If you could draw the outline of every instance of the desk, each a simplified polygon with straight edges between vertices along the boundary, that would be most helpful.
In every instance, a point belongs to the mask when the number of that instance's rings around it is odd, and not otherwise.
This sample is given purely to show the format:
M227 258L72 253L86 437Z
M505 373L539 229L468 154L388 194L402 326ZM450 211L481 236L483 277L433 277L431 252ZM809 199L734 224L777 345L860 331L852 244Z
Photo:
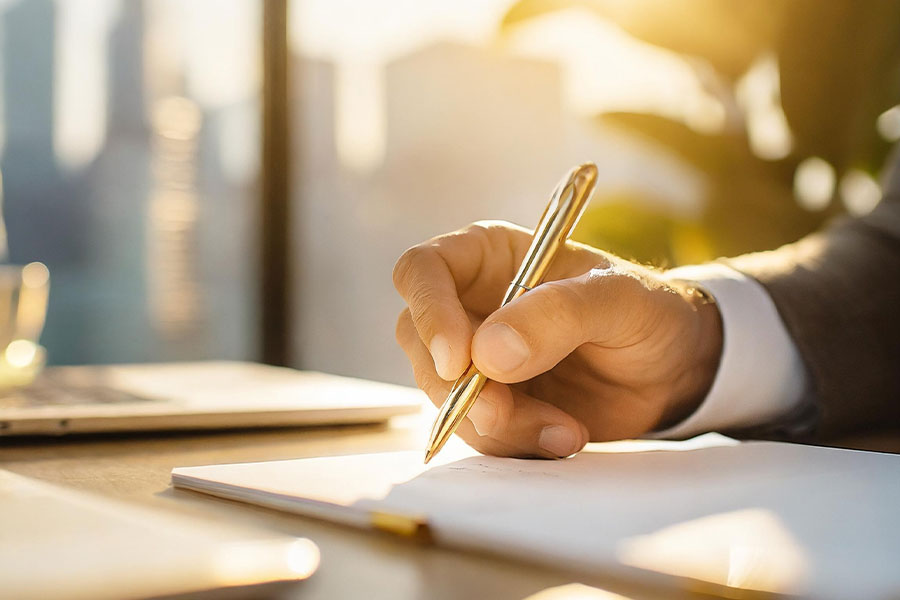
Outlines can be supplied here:
M470 598L520 599L544 589L579 581L633 598L692 598L697 596L643 588L627 582L579 577L560 571L482 555L474 555L417 544L385 534L366 532L170 488L170 470L177 466L284 459L315 456L422 448L427 423L420 417L396 419L391 425L232 432L92 437L21 441L0 438L0 467L30 477L193 516L198 519L241 524L249 528L273 530L314 539L322 551L322 565L312 579L298 587L295 598L322 599L360 598L392 600ZM869 441L855 439L850 445L900 451L900 436L888 435Z

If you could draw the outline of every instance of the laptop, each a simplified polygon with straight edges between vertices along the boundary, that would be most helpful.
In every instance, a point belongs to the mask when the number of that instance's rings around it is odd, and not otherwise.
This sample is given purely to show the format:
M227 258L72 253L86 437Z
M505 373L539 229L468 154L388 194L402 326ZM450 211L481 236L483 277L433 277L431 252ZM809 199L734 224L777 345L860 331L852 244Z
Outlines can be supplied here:
M320 563L319 549L309 540L192 518L144 506L137 506L56 486L0 469L0 596L22 600L54 598L60 600L123 600L141 598L261 598L294 597L296 584L312 575Z
M421 392L412 388L339 376L245 362L214 361L158 364L55 367L46 369L31 385L0 391L0 436L44 435L161 430L190 430L379 423L396 416L418 412L425 398Z

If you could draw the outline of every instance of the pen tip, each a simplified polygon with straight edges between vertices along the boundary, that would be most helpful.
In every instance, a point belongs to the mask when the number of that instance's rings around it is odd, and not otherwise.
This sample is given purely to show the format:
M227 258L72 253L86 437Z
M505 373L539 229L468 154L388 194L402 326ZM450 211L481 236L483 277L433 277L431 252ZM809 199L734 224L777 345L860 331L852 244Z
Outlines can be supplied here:
M427 465L433 457L435 453L434 453L433 449L428 449L425 454L424 463Z

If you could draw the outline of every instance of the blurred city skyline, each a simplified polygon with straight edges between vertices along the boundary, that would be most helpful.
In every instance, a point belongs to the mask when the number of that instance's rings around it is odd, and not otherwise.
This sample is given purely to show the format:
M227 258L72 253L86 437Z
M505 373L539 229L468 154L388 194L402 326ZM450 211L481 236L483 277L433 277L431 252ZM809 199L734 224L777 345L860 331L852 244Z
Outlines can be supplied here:
M453 41L478 46L494 46L504 53L558 62L562 66L564 99L568 107L582 115L626 108L672 116L706 129L721 126L722 110L704 90L689 64L673 53L639 41L587 11L572 9L540 20L537 25L520 27L511 35L499 36L498 23L513 0L469 1L448 6L438 1L385 0L365 4L319 0L295 0L291 5L290 33L293 53L336 65L336 129L342 161L351 166L372 167L383 154L384 72L388 63L436 41ZM150 23L164 22L166 27L147 30L149 60L178 72L184 92L202 107L214 108L238 103L256 94L260 85L259 10L254 0L197 0L187 3L170 0L93 0L86 2L54 1L54 39L50 49L55 65L53 89L54 149L61 167L78 169L92 160L101 149L106 130L104 115L111 72L105 44L125 6L141 5ZM223 148L231 172L252 172L257 156ZM250 128L247 120L229 125L235 137ZM19 0L0 0L0 12L16 5ZM5 125L0 122L0 154L6 139Z
M259 58L259 4L228 1L204 28L223 30L199 34L202 10L166 0L97 1L86 16L73 4L31 0L2 6L4 144L2 154L4 200L12 261L45 260L52 272L51 305L44 342L54 363L121 362L199 358L257 358L258 311L256 214L259 141L259 65L245 56L232 66L227 58L237 53ZM392 263L408 245L483 218L503 218L531 227L557 177L574 163L593 159L600 167L602 187L642 190L667 212L696 215L701 183L690 171L652 147L603 128L572 106L570 74L564 60L514 49L522 40L496 44L496 20L506 1L480 12L470 3L469 21L444 23L438 3L427 3L394 26L418 32L412 43L401 35L368 62L359 60L364 44L340 56L302 33L332 13L310 18L308 10L323 3L303 2L295 6L293 21L307 24L293 30L292 62L294 145L293 243L296 260L294 344L303 367L410 384L407 364L393 342L393 323L402 305L389 283ZM93 35L77 60L59 49ZM374 118L377 122L354 139L354 119ZM370 105L350 118L355 94ZM348 73L363 82L362 88L348 87ZM378 148L365 155L373 129Z
M54 3L49 0L6 2L0 13L4 140L0 165L3 176L3 210L8 231L9 260L17 264L40 259L51 268L52 290L44 340L52 363L140 361L202 357L249 358L255 355L255 330L253 280L254 255L244 248L254 230L255 168L228 162L236 146L251 161L258 162L258 90L224 104L200 104L202 86L190 86L185 64L189 62L172 44L157 43L174 16L161 11L157 2ZM86 60L72 59L63 51L75 32L93 31L98 37L73 36L82 43L81 57L103 58L102 75ZM65 123L85 119L81 129ZM62 101L67 89L80 91ZM73 134L82 146L65 140Z

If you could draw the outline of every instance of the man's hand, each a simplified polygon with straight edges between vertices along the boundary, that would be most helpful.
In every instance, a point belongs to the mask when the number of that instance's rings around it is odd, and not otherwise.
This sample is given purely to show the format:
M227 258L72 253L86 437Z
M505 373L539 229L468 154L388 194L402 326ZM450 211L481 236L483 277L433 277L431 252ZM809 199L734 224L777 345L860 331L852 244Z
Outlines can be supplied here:
M722 328L717 308L702 298L665 282L659 273L570 241L558 254L544 283L500 309L499 304L531 241L531 232L503 222L484 222L438 237L410 249L399 258L393 272L394 284L408 304L397 323L397 338L411 361L417 383L438 407L444 402L453 382L471 361L491 380L457 431L467 443L484 453L508 456L563 457L578 451L588 442L632 438L682 420L699 405L712 384L722 350Z

